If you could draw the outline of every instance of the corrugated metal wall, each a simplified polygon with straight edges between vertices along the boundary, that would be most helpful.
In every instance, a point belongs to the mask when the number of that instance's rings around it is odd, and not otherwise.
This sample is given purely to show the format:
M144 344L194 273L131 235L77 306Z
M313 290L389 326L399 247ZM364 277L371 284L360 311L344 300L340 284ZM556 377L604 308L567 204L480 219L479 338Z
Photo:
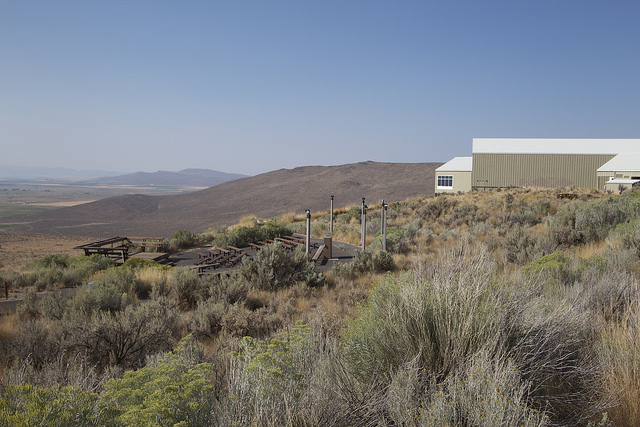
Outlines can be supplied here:
M513 187L534 186L551 188L571 186L576 186L586 188L600 188L597 176L597 169L605 163L614 157L614 155L545 154L491 154L473 153L472 186L499 187Z

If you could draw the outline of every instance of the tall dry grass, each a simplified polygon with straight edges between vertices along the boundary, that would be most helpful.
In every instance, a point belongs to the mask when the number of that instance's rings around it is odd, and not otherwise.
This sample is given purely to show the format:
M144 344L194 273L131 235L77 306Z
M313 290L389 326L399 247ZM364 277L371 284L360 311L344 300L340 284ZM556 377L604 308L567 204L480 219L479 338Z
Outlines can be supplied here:
M20 321L17 313L0 316L0 353L6 356L11 353L10 349L12 344L20 334ZM8 358L4 357L0 359L0 378L4 377L5 373L8 368L9 361Z
M147 287L152 288L156 286L165 286L169 278L172 273L166 269L162 269L149 267L136 270L135 275L136 279Z
M640 302L636 299L621 322L610 322L603 329L599 344L600 348L600 356L603 364L604 374L604 386L610 398L615 404L608 411L609 416L615 426L637 426L640 421L640 342L639 338L640 328Z

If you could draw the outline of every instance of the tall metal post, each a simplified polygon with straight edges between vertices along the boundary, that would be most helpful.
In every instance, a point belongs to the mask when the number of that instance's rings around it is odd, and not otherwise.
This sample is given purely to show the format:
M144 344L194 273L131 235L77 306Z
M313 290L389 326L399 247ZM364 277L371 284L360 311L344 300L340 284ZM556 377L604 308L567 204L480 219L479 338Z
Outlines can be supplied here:
M366 214L367 206L365 203L365 199L363 196L362 201L362 228L361 232L362 240L362 250L366 250Z
M310 248L310 217L311 217L309 209L306 209L306 239L305 250L307 254L309 254Z
M333 230L334 210L334 196L332 193L331 197L330 216L330 232L331 236L333 234Z
M383 240L382 248L386 253L386 242L387 222L387 209L388 205L384 203L383 204L383 217L382 221L383 225Z
M384 231L383 217L384 215L384 199L382 199L381 202L381 214L380 218L381 224L381 233L385 232Z

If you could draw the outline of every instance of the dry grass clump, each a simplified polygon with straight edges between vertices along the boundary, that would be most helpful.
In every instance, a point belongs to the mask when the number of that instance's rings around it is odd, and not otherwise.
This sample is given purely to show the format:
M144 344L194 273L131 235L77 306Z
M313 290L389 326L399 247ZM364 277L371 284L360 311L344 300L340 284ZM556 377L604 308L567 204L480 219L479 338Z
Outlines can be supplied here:
M144 268L136 270L135 275L136 280L140 281L148 287L163 286L165 285L168 279L170 274L168 270L164 269L152 268Z
M259 222L258 218L254 215L249 215L241 218L237 225L238 226L252 227L257 225L260 223Z
M303 220L299 213L289 212L287 213L279 216L280 220L286 223L291 223Z
M10 353L11 345L16 339L20 333L19 319L17 314L6 315L0 316L0 354L6 355ZM8 367L9 362L8 358L2 358L0 361L0 374L4 375L5 371Z
M640 302L636 299L631 308L620 322L610 323L604 328L600 341L600 356L604 367L603 384L610 397L615 404L608 411L611 419L616 426L634 426L640 419L640 374L640 344L638 337L640 322Z

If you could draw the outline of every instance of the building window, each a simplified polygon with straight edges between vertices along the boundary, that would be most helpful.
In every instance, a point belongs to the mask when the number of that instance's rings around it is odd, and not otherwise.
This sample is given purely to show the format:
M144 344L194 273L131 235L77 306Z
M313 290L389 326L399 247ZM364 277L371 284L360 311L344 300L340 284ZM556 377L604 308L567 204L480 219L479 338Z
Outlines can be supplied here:
M452 189L453 187L453 176L451 175L438 175L437 178L437 187L439 188Z

